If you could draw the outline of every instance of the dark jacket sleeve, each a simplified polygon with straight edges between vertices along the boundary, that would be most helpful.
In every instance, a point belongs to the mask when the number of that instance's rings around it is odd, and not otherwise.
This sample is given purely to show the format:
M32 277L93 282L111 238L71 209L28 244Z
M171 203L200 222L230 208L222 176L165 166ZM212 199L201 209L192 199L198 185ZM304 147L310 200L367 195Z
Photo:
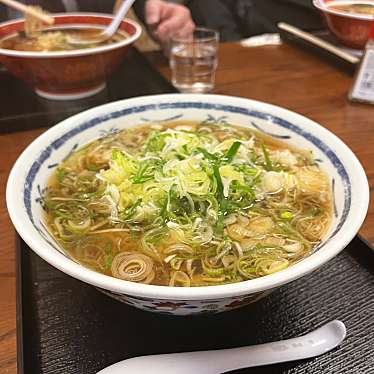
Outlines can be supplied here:
M2 4L0 4L0 22L3 22L8 20L8 10L6 6Z
M190 0L185 2L185 5L190 9L192 17L196 25L202 26L214 29L218 31L220 35L220 39L223 41L236 40L241 39L242 36L239 30L239 26L235 18L235 15L231 8L232 8L231 0L227 1L223 0Z
M300 28L307 30L313 30L320 29L324 27L318 12L313 7L312 0L190 0L185 3L190 9L193 18L196 24L218 30L222 41L235 40L264 33L272 33L277 32L277 23L282 21L290 23Z
M145 14L144 10L145 8L145 4L146 0L136 0L133 6L134 10L136 14L143 23L145 23Z

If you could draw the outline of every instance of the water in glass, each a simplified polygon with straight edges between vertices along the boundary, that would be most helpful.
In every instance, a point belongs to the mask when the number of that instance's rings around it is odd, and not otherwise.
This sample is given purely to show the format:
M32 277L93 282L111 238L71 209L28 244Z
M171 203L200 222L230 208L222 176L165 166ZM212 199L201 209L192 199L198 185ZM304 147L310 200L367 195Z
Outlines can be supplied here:
M218 61L217 57L218 41L218 33L214 30L203 28L195 28L192 34L184 37L176 35L171 38L170 65L172 72L172 83L179 91L187 93L198 93L209 92L214 88L215 74Z
M179 45L172 48L171 53L171 60L170 62L173 76L172 77L172 82L174 86L182 92L189 92L198 93L210 91L214 88L215 71L217 66L217 58L216 49L214 46L194 45L181 46Z

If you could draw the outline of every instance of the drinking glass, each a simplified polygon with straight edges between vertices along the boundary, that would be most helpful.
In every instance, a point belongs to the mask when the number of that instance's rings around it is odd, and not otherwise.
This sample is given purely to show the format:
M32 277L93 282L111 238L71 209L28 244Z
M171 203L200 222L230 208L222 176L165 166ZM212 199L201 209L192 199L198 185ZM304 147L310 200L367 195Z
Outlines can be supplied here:
M171 39L170 60L170 65L172 72L172 84L180 91L186 93L202 93L211 91L214 87L215 77L215 73L218 62L217 51L218 53L219 36L218 32L212 29L197 27L191 35L182 37L177 34L173 35Z

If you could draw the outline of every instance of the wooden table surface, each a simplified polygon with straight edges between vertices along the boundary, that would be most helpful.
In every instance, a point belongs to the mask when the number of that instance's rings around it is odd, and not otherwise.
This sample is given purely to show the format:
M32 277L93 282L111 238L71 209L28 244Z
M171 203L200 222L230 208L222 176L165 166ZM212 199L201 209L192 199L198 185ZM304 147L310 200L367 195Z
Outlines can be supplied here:
M312 55L287 45L250 48L241 47L238 43L221 44L220 51L215 93L237 96L264 101L291 109L320 123L338 136L350 147L360 160L367 174L371 191L374 187L374 107L366 105L350 103L347 99L347 94L352 82L352 77ZM0 373L16 373L16 290L15 267L15 233L6 210L5 195L6 181L11 168L18 156L32 140L46 129L38 129L29 131L0 135L0 299ZM374 205L370 204L369 212L360 233L369 242L374 245ZM152 54L148 57L166 77L170 77L166 59L157 54Z

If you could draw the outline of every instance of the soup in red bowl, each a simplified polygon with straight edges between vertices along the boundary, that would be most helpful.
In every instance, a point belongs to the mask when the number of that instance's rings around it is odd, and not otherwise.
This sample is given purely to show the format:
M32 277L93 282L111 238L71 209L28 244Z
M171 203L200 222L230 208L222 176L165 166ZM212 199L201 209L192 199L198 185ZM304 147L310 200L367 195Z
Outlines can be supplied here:
M59 15L54 15L55 24L41 33L41 38L28 39L22 36L24 25L23 19L0 23L0 61L10 73L31 85L40 96L50 99L67 100L83 98L96 94L104 88L106 79L117 69L128 49L139 37L141 33L141 27L135 22L127 19L122 22L117 33L110 41L97 45L92 45L87 48L73 47L63 42L62 35L71 32L82 32L95 29L101 29L110 23L112 19L111 15L87 13L66 13Z
M368 39L372 23L374 22L374 0L368 0L364 1L358 0L342 0L338 1L334 0L314 0L313 3L323 14L330 30L345 46L356 49L363 49Z

